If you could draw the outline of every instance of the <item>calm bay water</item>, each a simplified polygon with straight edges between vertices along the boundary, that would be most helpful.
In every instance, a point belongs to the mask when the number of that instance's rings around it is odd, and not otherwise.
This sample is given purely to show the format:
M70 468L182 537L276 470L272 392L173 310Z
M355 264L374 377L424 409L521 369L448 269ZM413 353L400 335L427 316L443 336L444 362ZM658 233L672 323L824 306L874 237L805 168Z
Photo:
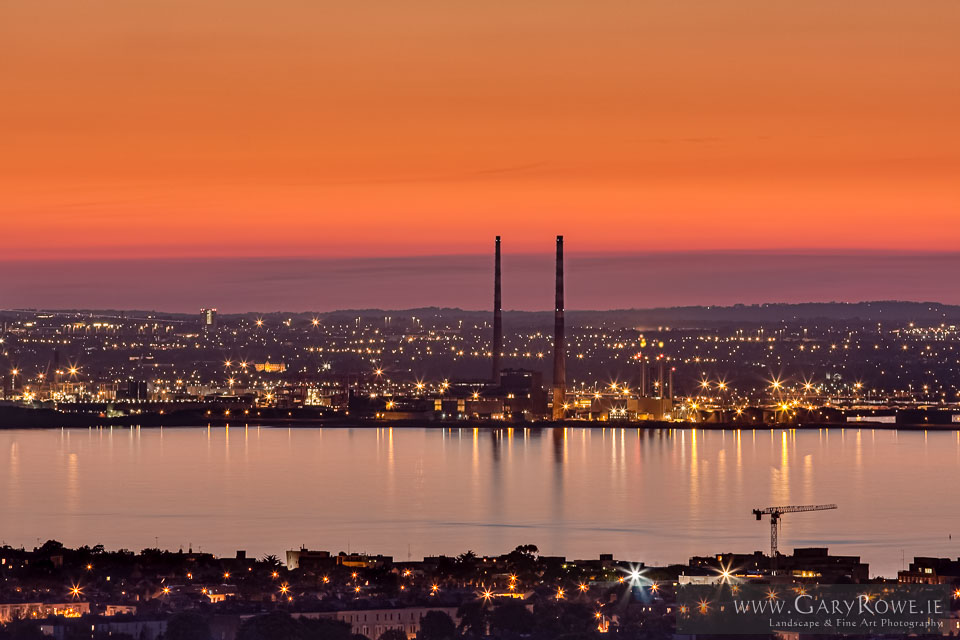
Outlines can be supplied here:
M300 547L392 554L399 559L460 552L501 553L523 543L536 543L544 554L583 558L610 551L620 558L655 563L683 561L690 556L769 549L769 524L755 521L750 509L775 505L837 503L839 510L785 515L780 547L827 546L835 553L861 555L875 574L891 576L915 555L960 556L960 432L908 432L862 429L730 431L607 429L307 429L223 427L217 428L143 429L0 430L0 541L29 547L52 537L69 545L102 544L109 548L188 547L225 555L241 548L258 557Z

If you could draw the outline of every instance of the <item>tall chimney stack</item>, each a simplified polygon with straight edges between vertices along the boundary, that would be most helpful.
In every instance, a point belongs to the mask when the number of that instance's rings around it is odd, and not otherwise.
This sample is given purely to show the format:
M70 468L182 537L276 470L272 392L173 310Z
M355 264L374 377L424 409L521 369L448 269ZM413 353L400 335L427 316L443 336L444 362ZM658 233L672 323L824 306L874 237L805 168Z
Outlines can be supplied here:
M566 392L565 373L566 375L565 358L566 345L565 338L564 311L563 240L563 236L557 236L556 257L556 288L553 375L553 402L552 415L554 420L561 420L566 416L564 407Z
M495 253L495 280L494 303L493 334L492 359L492 381L495 385L500 383L502 340L503 336L502 332L501 287L501 241L500 236L496 236Z

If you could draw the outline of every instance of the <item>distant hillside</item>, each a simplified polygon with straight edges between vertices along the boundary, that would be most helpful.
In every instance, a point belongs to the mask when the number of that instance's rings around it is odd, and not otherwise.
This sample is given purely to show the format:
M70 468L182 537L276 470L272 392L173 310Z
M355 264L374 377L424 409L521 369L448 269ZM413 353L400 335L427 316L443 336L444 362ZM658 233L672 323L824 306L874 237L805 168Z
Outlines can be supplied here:
M644 309L596 310L567 310L566 315L570 324L576 326L599 324L645 328L667 327L678 328L693 328L735 324L764 324L804 320L852 321L890 323L916 322L921 324L960 323L960 306L929 302L876 301L856 303L805 303L797 304L773 303L754 305L712 306L692 306ZM262 317L267 320L320 318L327 322L348 323L359 317L366 321L381 321L386 317L401 319L442 317L447 320L461 320L475 325L490 321L491 311L466 310L454 308L427 307L401 310L369 309L353 309L322 313L286 312L223 314L221 319ZM57 310L48 312L133 319L154 318L176 321L193 321L199 314L182 314L153 311L89 310ZM504 320L515 326L548 326L552 324L553 312L504 311ZM0 318L10 321L27 310L0 311Z
M809 303L795 304L775 303L755 305L715 306L694 306L646 309L630 309L599 311L589 310L569 310L565 313L569 323L576 325L605 324L618 326L691 328L732 324L763 324L803 320L857 320L865 322L898 323L915 322L925 324L947 322L960 322L960 306L926 302L877 301L857 303ZM385 316L427 318L439 315L478 322L489 320L492 312L437 308L422 308L406 310L347 310L321 314L324 319L346 322L359 317L366 319L381 319ZM504 311L504 320L520 326L539 326L552 323L553 312Z

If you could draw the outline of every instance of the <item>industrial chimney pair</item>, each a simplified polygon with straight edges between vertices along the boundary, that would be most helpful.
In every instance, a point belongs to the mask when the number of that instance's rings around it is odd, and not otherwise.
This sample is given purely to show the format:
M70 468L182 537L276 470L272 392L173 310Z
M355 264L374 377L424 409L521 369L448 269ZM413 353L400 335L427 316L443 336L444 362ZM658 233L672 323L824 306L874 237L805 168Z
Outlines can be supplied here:
M552 416L555 421L565 418L566 376L565 357L566 347L565 340L564 305L563 240L563 236L556 236L556 276L555 323L553 353L553 371ZM495 249L495 275L492 380L496 385L500 382L502 339L501 277L501 238L497 235Z

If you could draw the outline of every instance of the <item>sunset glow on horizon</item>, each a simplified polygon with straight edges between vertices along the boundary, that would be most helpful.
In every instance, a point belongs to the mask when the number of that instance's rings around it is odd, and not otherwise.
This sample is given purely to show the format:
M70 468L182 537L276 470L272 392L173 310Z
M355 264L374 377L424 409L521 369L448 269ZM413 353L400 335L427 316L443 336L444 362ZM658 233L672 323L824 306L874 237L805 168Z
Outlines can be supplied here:
M960 4L949 0L774 3L752 0L720 2L589 2L582 0L464 3L417 0L402 3L277 1L12 1L0 8L0 75L5 81L0 110L0 216L4 224L5 260L206 256L410 256L488 253L492 236L501 233L514 253L550 252L553 234L567 234L573 251L612 252L795 248L953 250L960 241L960 84L955 80L960 53Z

